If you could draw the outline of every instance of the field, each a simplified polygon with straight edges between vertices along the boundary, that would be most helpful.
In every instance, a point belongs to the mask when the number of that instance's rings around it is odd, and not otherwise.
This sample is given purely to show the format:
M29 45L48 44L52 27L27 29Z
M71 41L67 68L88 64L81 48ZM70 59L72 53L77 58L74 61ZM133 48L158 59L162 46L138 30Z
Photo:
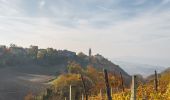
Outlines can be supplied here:
M50 85L46 84L47 81L53 78L53 76L45 75L30 74L29 70L27 71L18 71L18 68L16 67L11 68L11 67L0 68L0 100L23 100L24 96L30 92L34 93L35 94L40 93L38 92L42 91Z

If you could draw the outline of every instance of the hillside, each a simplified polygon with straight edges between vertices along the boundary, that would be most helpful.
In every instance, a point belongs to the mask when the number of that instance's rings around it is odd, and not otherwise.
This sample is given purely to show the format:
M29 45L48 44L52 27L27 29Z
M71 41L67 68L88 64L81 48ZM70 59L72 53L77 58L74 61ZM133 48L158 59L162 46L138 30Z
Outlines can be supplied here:
M127 74L122 68L115 64L110 61L102 56L103 55L98 54L90 57L85 55L82 56L82 54L78 54L78 56L77 54L78 60L75 61L77 62L82 66L86 66L91 65L100 71L104 70L102 69L107 69L108 71L117 75L121 74L119 73L121 72L127 83L129 83L131 78L130 79L130 75Z
M158 72L158 76L159 80L166 78L168 78L164 80L170 81L169 77L170 75L170 68L168 68L163 71L159 73ZM153 81L154 79L154 74L152 74L146 78L146 81Z
M74 91L72 93L73 100L80 100L81 96L81 93L83 93L83 89L82 82L84 80L81 80L82 75L83 75L86 85L87 94L89 95L89 100L99 100L103 98L106 100L106 97L105 97L100 94L105 94L106 92L105 82L103 76L102 71L99 71L95 69L92 67L88 66L87 69L82 69L82 67L78 64L74 63L70 63L68 67L69 67L69 72L64 74L59 75L58 77L51 81L50 80L51 87L46 90L43 95L41 94L34 97L40 97L44 99L50 100L54 100L57 98L59 98L59 100L63 100L64 98L69 99L70 84L73 88L72 88ZM154 79L153 74L150 78L150 80L145 81L141 75L139 75L137 76L138 82L135 84L138 84L137 91L137 98L140 99L146 98L156 100L170 100L166 98L169 98L169 88L168 90L169 85L170 79L169 80L170 70L168 69L158 75L159 76L158 81L158 87L156 91ZM119 100L121 97L121 100L128 99L126 100L130 100L130 94L131 92L129 88L125 87L125 91L122 92L122 90L121 79L110 73L109 74L109 80L108 85L109 83L112 88L113 92L114 91L112 95L112 99L117 100Z
M161 73L162 74L170 74L170 68L168 68Z
M158 83L159 81L158 86L160 88L157 88L161 91L159 92L165 93L166 89L167 91L168 85L170 82L170 68L167 68L167 69L163 71L160 73L158 73ZM150 84L154 84L154 75L153 74L151 75L150 76L146 78L146 82L148 82Z
M37 93L49 86L45 83L49 80L63 73L67 73L67 66L69 62L75 62L79 64L80 64L85 70L88 65L95 67L98 71L103 71L103 69L107 69L110 72L120 76L120 72L121 72L125 81L127 87L130 83L130 79L131 79L129 75L117 65L116 65L101 55L97 54L98 55L90 55L88 56L82 53L77 54L74 52L66 50L57 50L52 48L42 49L38 49L38 46L32 46L29 48L25 48L19 47L15 45L10 46L12 47L1 46L0 49L0 70L1 72L0 77L1 75L0 80L4 80L5 81L0 81L0 98L5 99L17 98L15 99L18 100L22 100L22 99L29 91L33 91L33 93ZM15 91L11 93L7 91Z
M88 56L81 52L77 54L74 52L66 50L58 50L51 48L43 49L39 49L38 46L30 46L30 48L25 48L14 45L16 44L11 44L11 46L10 47L2 46L0 48L0 56L1 60L0 62L0 66L19 66L32 65L46 67L52 67L55 69L55 73L48 73L46 74L55 75L66 72L67 70L67 66L68 62L74 61L78 63L83 67L85 68L86 67L89 65L91 65L97 69L100 70L106 69L111 72L115 74L119 74L121 72L124 78L126 78L128 81L130 77L123 69L122 69L117 65L116 65L101 55L97 54L98 55L92 55L90 52L92 51L89 51L89 56ZM56 67L57 65L57 69ZM31 70L30 72L32 72Z

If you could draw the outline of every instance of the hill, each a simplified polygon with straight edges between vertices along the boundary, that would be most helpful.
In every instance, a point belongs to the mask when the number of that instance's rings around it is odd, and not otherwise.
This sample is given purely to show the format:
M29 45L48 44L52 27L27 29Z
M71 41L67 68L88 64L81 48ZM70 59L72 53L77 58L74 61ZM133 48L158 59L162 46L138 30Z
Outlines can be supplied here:
M170 75L170 68L168 68L163 71L159 73L158 72L158 76L159 80L161 80L165 78L168 78L164 80L170 81L169 77ZM153 75L155 74L153 74L149 75L146 79L146 81L153 81L155 76Z
M23 100L20 98L23 98L29 91L33 91L33 93L38 93L36 92L40 91L48 86L46 82L54 77L63 73L67 73L67 66L69 62L75 62L79 64L85 69L89 66L89 65L94 67L98 70L102 71L103 69L107 69L108 71L117 75L120 75L120 71L121 72L125 81L126 86L130 85L130 81L131 77L122 69L117 65L105 58L101 55L97 54L98 55L90 55L88 56L83 53L79 53L77 54L74 52L66 50L58 50L51 48L43 49L39 49L38 46L30 46L30 48L25 48L17 46L13 44L9 47L5 46L0 46L0 71L2 71L1 75L0 80L4 80L5 78L5 81L0 81L0 85L1 89L0 94L0 98L5 99L17 98L15 99L18 100ZM17 91L13 93L5 92L3 91L10 91Z
M67 63L73 61L79 63L82 67L86 68L89 65L91 65L97 69L100 70L106 69L111 72L115 74L119 74L121 72L124 78L128 80L130 79L130 76L121 68L117 65L113 63L99 54L95 55L88 54L90 55L88 56L81 52L77 54L74 52L66 50L58 50L51 48L43 49L39 49L38 46L30 46L30 48L25 48L14 45L16 44L11 44L11 46L9 47L4 46L0 46L0 56L1 60L0 62L0 66L20 66L31 65L47 67L52 67L55 69L55 73L49 73L47 74L53 75L57 75L61 73L63 73L67 71ZM35 70L30 71L31 72ZM89 53L91 52L90 50Z
M149 65L147 64L134 63L122 61L112 60L113 62L117 64L129 74L132 75L136 74L140 74L144 77L146 77L150 75L152 72L153 74L155 69L156 70L160 72L161 72L166 69L166 67L160 66Z
M162 74L170 74L170 67L168 68L161 73Z

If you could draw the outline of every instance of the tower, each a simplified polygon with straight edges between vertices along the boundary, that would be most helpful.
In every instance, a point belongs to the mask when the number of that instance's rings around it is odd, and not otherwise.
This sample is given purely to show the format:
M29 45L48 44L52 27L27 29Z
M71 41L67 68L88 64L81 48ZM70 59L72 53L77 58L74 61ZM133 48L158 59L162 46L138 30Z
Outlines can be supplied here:
M91 57L91 54L92 52L90 47L89 52L89 57Z

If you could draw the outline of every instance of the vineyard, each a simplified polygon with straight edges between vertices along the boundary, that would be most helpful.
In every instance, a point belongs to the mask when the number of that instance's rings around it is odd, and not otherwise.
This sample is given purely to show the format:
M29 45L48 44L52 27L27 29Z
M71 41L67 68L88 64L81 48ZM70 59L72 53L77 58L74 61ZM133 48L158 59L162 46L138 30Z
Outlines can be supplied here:
M59 76L55 79L50 81L49 84L51 84L51 88L50 86L46 91L44 91L38 95L35 96L30 93L25 98L25 100L170 100L170 77L169 79L170 72L164 73L160 75L155 70L155 74L148 80L141 80L138 75L136 75L132 76L131 83L128 87L127 83L121 73L117 74L109 72L106 69L102 72L97 70L91 66L87 67L87 69L82 69L79 65L75 64L69 66L69 73L63 74Z
M162 84L161 82L159 83L160 87L158 89L158 83L156 82L157 80L158 82L156 70L155 72L155 80L154 84L149 84L145 85L139 82L136 82L136 84L140 84L138 85L138 89L137 87L136 90L135 89L135 88L124 90L126 91L122 90L122 92L117 92L113 93L113 89L111 87L111 99L109 99L109 98L106 93L103 93L103 95L100 89L100 93L96 95L92 96L90 96L88 100L166 100L170 100L170 82L168 86L164 85L167 83ZM133 85L133 82L136 81L132 78L133 79L132 83L132 87L133 87L135 83ZM167 89L163 88L164 86L168 88ZM134 90L135 91L137 92L135 93L133 93ZM85 98L81 99L84 100L84 99ZM132 96L135 95L137 96Z
M168 90L167 91L166 93L159 93L161 92L156 93L152 92L148 94L145 94L147 93L142 91L142 96L140 93L141 91L139 91L139 94L137 96L136 100L170 100L170 94ZM112 95L112 100L130 100L131 98L131 94L130 90L126 92L114 93ZM96 96L90 96L88 100L108 100L107 96L105 95L100 95L100 94ZM83 100L85 100L84 98ZM134 100L133 98L132 100Z

